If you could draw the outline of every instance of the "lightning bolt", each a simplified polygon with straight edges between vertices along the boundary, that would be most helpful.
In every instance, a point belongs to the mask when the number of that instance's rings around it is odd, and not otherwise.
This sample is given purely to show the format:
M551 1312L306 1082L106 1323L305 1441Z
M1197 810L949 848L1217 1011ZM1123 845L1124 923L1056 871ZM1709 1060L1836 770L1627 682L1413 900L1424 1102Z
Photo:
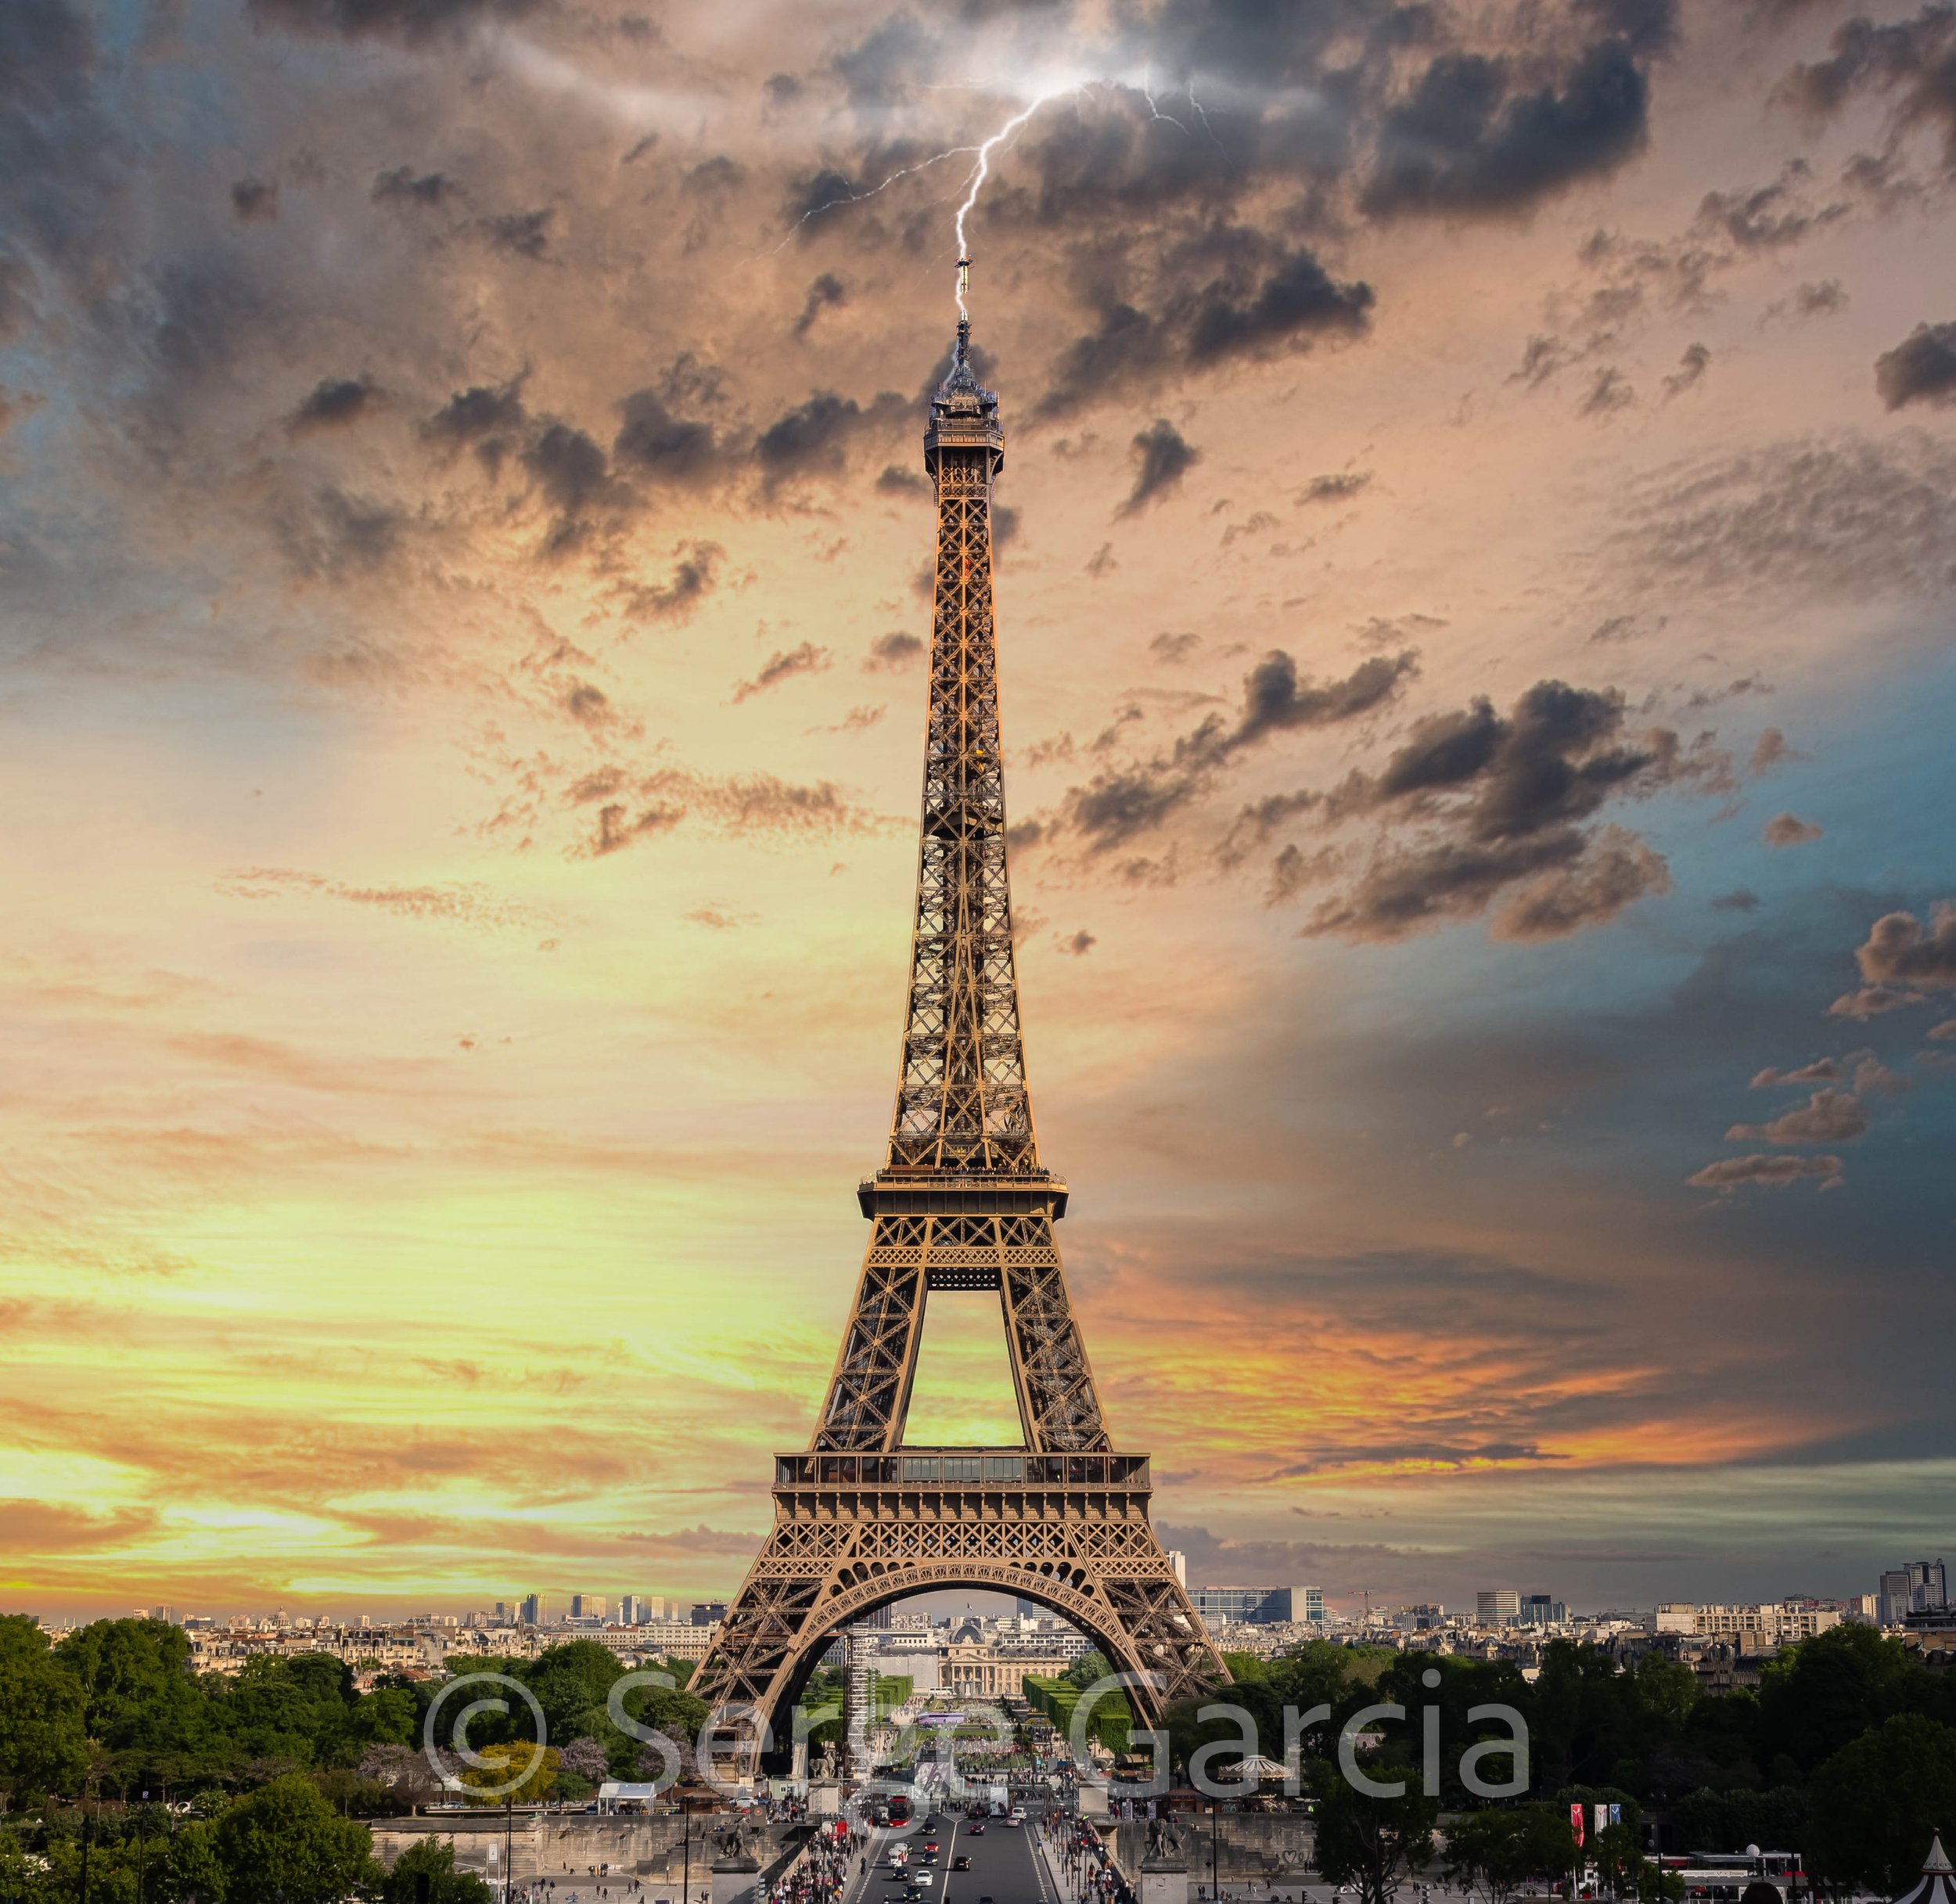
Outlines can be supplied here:
M992 153L1030 121L1043 106L1085 89L1077 83L1042 94L976 147L976 162L967 181L967 190L955 214L955 232L958 256L961 261L969 258L965 221L976 206L989 175ZM961 268L957 283L956 301L961 317L969 317L964 296L965 275Z
M790 229L786 237L767 255L773 255L786 247L808 222L841 206L856 204L872 199L903 178L926 170L955 157L976 153L982 149L973 145L950 148L897 170L866 191L845 194L805 211Z

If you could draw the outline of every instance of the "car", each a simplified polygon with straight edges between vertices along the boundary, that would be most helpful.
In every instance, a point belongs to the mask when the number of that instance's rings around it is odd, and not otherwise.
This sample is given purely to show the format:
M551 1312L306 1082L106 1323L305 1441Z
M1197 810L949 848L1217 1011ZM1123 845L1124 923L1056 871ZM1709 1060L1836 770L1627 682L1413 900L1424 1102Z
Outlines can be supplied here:
M969 1829L969 1836L983 1835L986 1828L984 1823L981 1820L973 1822Z
M971 1860L968 1855L959 1855L953 1858L951 1868L954 1871L969 1870L971 1867Z
M935 1853L939 1848L938 1841L933 1837L926 1839L922 1845L923 1851L928 1853Z

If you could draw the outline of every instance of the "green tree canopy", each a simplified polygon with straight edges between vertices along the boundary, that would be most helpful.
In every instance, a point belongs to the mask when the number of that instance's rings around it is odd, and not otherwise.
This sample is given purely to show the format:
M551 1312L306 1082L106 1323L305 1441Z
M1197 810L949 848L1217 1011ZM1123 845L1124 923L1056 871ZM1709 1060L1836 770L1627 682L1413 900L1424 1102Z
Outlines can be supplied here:
M213 1864L221 1875L222 1904L336 1904L377 1886L381 1873L372 1856L372 1838L365 1827L337 1816L310 1779L288 1775L232 1803L212 1827Z
M379 1904L420 1904L416 1880L424 1873L429 1880L426 1904L492 1904L494 1893L491 1886L473 1873L457 1872L452 1845L430 1837L411 1847L397 1861L379 1888Z
M1332 1884L1354 1886L1362 1904L1390 1904L1404 1879L1412 1871L1424 1868L1434 1855L1433 1827L1438 1814L1438 1801L1422 1795L1417 1768L1404 1758L1381 1752L1361 1757L1358 1762L1365 1776L1378 1783L1400 1782L1404 1788L1397 1797L1379 1797L1359 1791L1330 1761L1318 1761L1314 1782L1318 1794L1317 1859L1321 1874Z
M1911 1704L1911 1682L1922 1675L1900 1643L1867 1625L1843 1624L1807 1640L1768 1663L1761 1673L1758 1696L1761 1733L1792 1758L1801 1771L1810 1771L1868 1729Z
M84 1694L74 1675L62 1669L36 1621L27 1615L0 1616L0 1779L14 1794L74 1791L88 1769Z
M1897 1713L1849 1743L1819 1767L1810 1783L1813 1812L1808 1848L1812 1866L1835 1884L1864 1884L1894 1897L1918 1875L1935 1829L1956 1818L1956 1730L1921 1713Z

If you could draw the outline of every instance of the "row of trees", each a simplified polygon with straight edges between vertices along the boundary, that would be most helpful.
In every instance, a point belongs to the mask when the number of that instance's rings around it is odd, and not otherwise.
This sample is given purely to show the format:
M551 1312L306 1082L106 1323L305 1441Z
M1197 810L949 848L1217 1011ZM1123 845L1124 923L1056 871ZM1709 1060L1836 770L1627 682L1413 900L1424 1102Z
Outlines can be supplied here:
M430 1840L410 1848L390 1873L381 1870L366 1827L341 1817L312 1778L289 1773L211 1809L209 1816L182 1820L156 1806L91 1811L65 1829L44 1830L31 1841L16 1832L0 1833L0 1904L70 1904L84 1892L92 1904L330 1904L354 1898L382 1904L419 1904L421 1879L426 1878L428 1904L491 1904L492 1891L480 1877L456 1870L451 1848Z
M1030 1704L1053 1725L1062 1737L1070 1737L1074 1715L1080 1702L1091 1687L1108 1677L1113 1670L1103 1654L1090 1651L1057 1679L1028 1675L1023 1681L1023 1694ZM1101 1693L1090 1710L1086 1735L1118 1755L1131 1749L1132 1712L1124 1693L1115 1690Z
M1807 1641L1771 1664L1756 1689L1706 1696L1690 1670L1654 1654L1623 1672L1601 1650L1558 1642L1531 1683L1512 1663L1348 1649L1312 1641L1271 1662L1235 1655L1228 1701L1246 1716L1203 1719L1199 1701L1171 1708L1165 1719L1172 1758L1185 1769L1204 1746L1225 1740L1281 1761L1287 1751L1286 1713L1330 1709L1296 1741L1320 1802L1320 1859L1349 1859L1352 1877L1410 1856L1441 1808L1472 1814L1451 1839L1490 1874L1519 1857L1539 1859L1559 1809L1565 1834L1569 1801L1616 1801L1634 1833L1642 1809L1660 1809L1668 1849L1721 1852L1755 1842L1798 1851L1829 1883L1897 1890L1918 1867L1933 1826L1956 1818L1956 1675L1932 1672L1896 1641L1854 1625ZM347 1666L327 1655L255 1657L236 1676L192 1674L185 1635L158 1621L106 1620L52 1647L31 1619L0 1617L0 1792L12 1814L0 1835L0 1904L79 1854L84 1792L117 1801L101 1855L147 1868L154 1836L139 1797L200 1799L200 1816L174 1833L210 1898L226 1882L221 1845L252 1842L249 1819L300 1818L302 1790L329 1816L407 1808L438 1790L420 1748L440 1683L384 1679L362 1693ZM672 1767L642 1731L693 1740L707 1715L675 1668L671 1686L632 1683L610 1708L624 1669L606 1648L581 1639L550 1649L534 1661L452 1660L451 1673L479 1668L518 1681L524 1693L472 1722L468 1743L492 1762L466 1776L484 1793L527 1770L518 1797L582 1798L604 1778L650 1777ZM1509 1724L1468 1718L1470 1708L1498 1704L1517 1714L1529 1739L1529 1780L1521 1801L1489 1808L1461 1779L1462 1751L1476 1740L1506 1738ZM1368 1762L1375 1777L1406 1779L1406 1795L1390 1801L1354 1790L1336 1763L1338 1732L1359 1708L1386 1702L1407 1710ZM1093 1654L1058 1680L1029 1680L1027 1695L1061 1727L1107 1663ZM1436 1789L1426 1790L1423 1718L1436 1708L1443 1743ZM1125 1746L1127 1704L1116 1695L1100 1708L1101 1737ZM275 1789L286 1795L227 1828L229 1805L255 1804ZM1554 1793L1548 1813L1526 1812Z
M1328 1705L1331 1715L1300 1739L1305 1773L1333 1804L1375 1834L1393 1805L1415 1839L1422 1806L1474 1812L1484 1804L1460 1779L1462 1750L1477 1740L1505 1739L1509 1722L1468 1718L1469 1709L1498 1704L1519 1714L1530 1744L1528 1797L1557 1794L1554 1806L1530 1829L1567 1837L1569 1802L1618 1802L1633 1841L1644 1809L1661 1807L1667 1850L1730 1852L1751 1843L1803 1852L1808 1868L1833 1885L1898 1891L1918 1873L1934 1827L1956 1817L1956 1675L1932 1672L1897 1641L1859 1625L1839 1627L1789 1650L1765 1668L1759 1688L1706 1696L1690 1669L1652 1652L1623 1672L1601 1650L1555 1642L1532 1683L1510 1662L1352 1649L1312 1641L1272 1661L1230 1655L1237 1684L1224 1697L1245 1712L1257 1751L1280 1762L1286 1752L1285 1715ZM1406 1801L1368 1800L1336 1773L1336 1738L1358 1710L1384 1702L1404 1707L1408 1717L1372 1756L1377 1779L1408 1780ZM1201 1719L1202 1701L1171 1707L1165 1722L1173 1761L1185 1769L1203 1745L1243 1736L1235 1718ZM1425 1714L1437 1708L1441 1740L1437 1790L1424 1791ZM1467 1832L1506 1833L1539 1859L1543 1839L1513 1837L1526 1809L1504 1806L1501 1824L1470 1823ZM1535 1867L1535 1874L1568 1868L1566 1859Z
M96 1621L53 1647L31 1618L0 1617L0 1794L16 1812L48 1798L74 1800L86 1790L124 1800L250 1790L293 1773L309 1773L331 1802L353 1810L412 1801L430 1704L440 1693L440 1682L387 1678L358 1693L351 1668L332 1655L253 1656L235 1676L191 1672L187 1636L164 1622L128 1619ZM451 1674L481 1669L518 1681L541 1712L557 1797L586 1797L601 1779L647 1776L648 1748L637 1735L613 1722L607 1701L625 1669L604 1647L581 1639L549 1649L534 1661L451 1659ZM620 1698L620 1711L637 1726L682 1740L695 1738L707 1715L704 1704L683 1689L689 1667L676 1665L670 1687L635 1683ZM527 1701L505 1693L507 1711L478 1713L468 1733L472 1749L534 1740L538 1728Z

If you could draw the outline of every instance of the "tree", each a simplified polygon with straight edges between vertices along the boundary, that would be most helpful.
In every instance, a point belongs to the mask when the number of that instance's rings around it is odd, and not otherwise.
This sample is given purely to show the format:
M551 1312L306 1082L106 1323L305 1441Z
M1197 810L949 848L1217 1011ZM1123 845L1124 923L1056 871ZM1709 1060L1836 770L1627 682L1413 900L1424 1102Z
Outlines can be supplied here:
M397 1804L404 1803L412 1810L437 1798L444 1788L423 1754L406 1745L383 1744L369 1747L358 1762L358 1770L361 1777L383 1787Z
M1590 1841L1587 1851L1588 1860L1595 1866L1600 1882L1612 1896L1641 1904L1674 1904L1684 1895L1683 1880L1677 1873L1663 1871L1645 1855L1636 1829L1629 1822L1607 1825ZM1779 1893L1774 1891L1774 1904L1778 1904Z
M218 1896L227 1904L340 1904L340 1900L368 1891L381 1877L366 1828L337 1816L312 1782L302 1776L287 1776L234 1801L210 1828L210 1863L219 1881Z
M1354 1884L1363 1904L1390 1904L1404 1877L1411 1870L1423 1868L1433 1855L1433 1826L1439 1810L1438 1800L1426 1798L1420 1790L1417 1768L1380 1751L1360 1762L1365 1776L1375 1783L1400 1782L1404 1788L1397 1797L1379 1797L1360 1791L1330 1762L1319 1761L1314 1781L1318 1794L1316 1840L1318 1867L1332 1884Z
M1857 1737L1821 1765L1811 1780L1812 1818L1807 1848L1814 1869L1836 1886L1861 1884L1896 1896L1918 1876L1935 1828L1956 1816L1956 1730L1920 1713L1900 1713Z
M190 1671L189 1636L164 1621L126 1618L95 1621L72 1632L53 1653L54 1661L80 1688L84 1701L84 1723L88 1736L111 1756L95 1769L124 1791L162 1776L214 1776L228 1755L217 1727L210 1697Z
M620 1704L627 1716L664 1737L685 1758L710 1716L707 1704L681 1687L665 1688L654 1685L635 1686L624 1695ZM613 1733L607 1755L612 1775L624 1779L634 1775L646 1751L656 1749L634 1737ZM909 1682L879 1678L877 1696L879 1707L886 1710L901 1699L890 1700L890 1692L901 1684L907 1697Z
M71 1792L77 1789L88 1769L88 1742L84 1722L84 1695L75 1678L58 1665L37 1621L27 1615L0 1616L0 1780L16 1793Z
M429 1881L425 1904L491 1904L494 1893L480 1877L455 1870L453 1845L430 1838L415 1845L402 1855L383 1883L379 1893L380 1904L424 1904L416 1886L419 1877L425 1873Z
M1566 1874L1573 1868L1576 1848L1566 1809L1544 1805L1524 1805L1509 1809L1486 1809L1460 1816L1447 1832L1447 1877L1471 1889L1478 1888L1491 1904L1503 1904L1530 1879L1547 1881Z
M1925 1676L1900 1642L1868 1625L1842 1625L1803 1642L1771 1661L1762 1671L1758 1696L1762 1736L1790 1756L1802 1772L1810 1771L1868 1730L1911 1704L1912 1682Z
M477 1765L464 1765L459 1776L469 1802L475 1805L530 1804L541 1802L556 1780L561 1756L556 1747L540 1747L533 1742L520 1740L480 1748L475 1755L482 1762Z

